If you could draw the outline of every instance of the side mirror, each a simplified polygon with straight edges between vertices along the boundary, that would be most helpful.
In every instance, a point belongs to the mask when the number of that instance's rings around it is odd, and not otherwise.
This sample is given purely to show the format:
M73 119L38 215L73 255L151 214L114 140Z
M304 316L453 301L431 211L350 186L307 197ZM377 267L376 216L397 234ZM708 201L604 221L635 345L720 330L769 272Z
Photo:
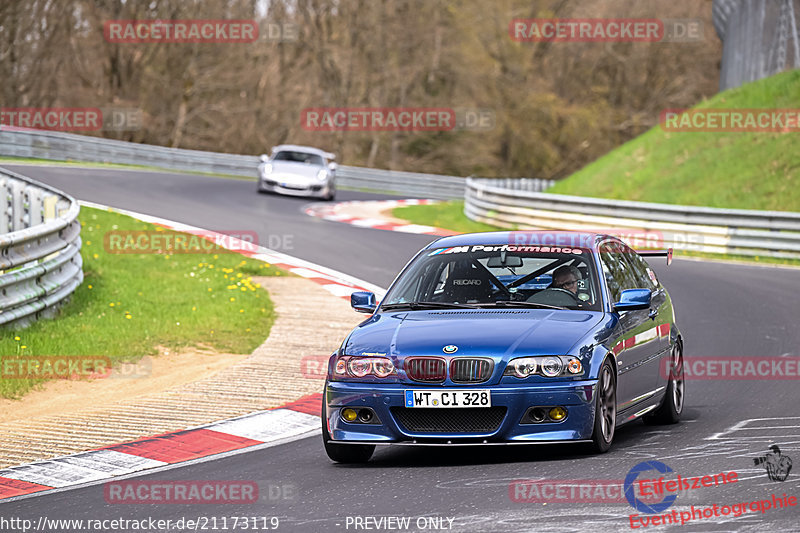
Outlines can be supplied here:
M613 310L618 312L620 311L639 310L648 309L651 304L651 292L647 289L628 289L622 291L619 302L614 303Z
M265 163L269 161L269 156L265 155L267 154L263 154L259 156L260 161L263 163Z
M338 166L335 162L331 162L330 164L329 162L328 168L333 172L335 172L337 170Z
M355 310L362 313L374 313L377 307L376 298L374 293L365 291L359 291L351 293L351 307Z

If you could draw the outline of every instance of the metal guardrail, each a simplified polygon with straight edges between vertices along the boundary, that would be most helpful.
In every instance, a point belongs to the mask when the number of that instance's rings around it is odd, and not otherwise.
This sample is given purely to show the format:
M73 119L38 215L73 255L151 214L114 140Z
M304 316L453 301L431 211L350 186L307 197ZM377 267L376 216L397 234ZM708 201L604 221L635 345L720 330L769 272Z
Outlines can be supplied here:
M357 167L339 166L336 173L337 186L341 187L386 192L392 192L415 197L446 200L463 198L466 183L465 178L452 176L372 169Z
M410 196L440 199L465 198L465 213L469 218L501 227L520 229L564 229L598 231L620 235L636 247L657 247L670 246L679 250L792 258L800 258L800 213L722 209L624 201L546 194L541 193L554 183L550 180L469 178L340 166L336 173L339 187L396 192ZM259 162L259 157L160 147L58 132L8 129L0 126L0 155L46 159L143 165L175 170L246 176L255 179ZM6 231L0 225L0 235ZM7 292L1 281L0 288Z
M241 155L162 147L60 132L12 129L0 126L0 155L15 157L68 161L111 163L150 166L172 170L244 176L256 179L259 160L257 156ZM437 199L462 199L464 194L465 180L461 177L404 172L345 166L339 166L336 173L337 186L342 187L395 193L412 196Z
M23 327L40 318L53 316L83 280L80 231L80 224L78 220L79 206L73 198L53 188L12 172L0 168L0 326Z
M578 230L607 233L619 236L634 247L672 247L678 250L786 258L800 258L800 213L712 208L602 199L551 194L508 188L503 180L468 178L465 194L465 213L470 219L505 228L524 230Z

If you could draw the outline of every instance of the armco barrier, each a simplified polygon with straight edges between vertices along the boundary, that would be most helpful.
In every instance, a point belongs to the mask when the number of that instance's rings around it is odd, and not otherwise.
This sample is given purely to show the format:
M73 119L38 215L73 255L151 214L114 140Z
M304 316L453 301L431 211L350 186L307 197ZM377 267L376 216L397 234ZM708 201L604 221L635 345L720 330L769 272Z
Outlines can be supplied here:
M628 229L631 234L657 245L673 247L679 250L788 258L800 258L800 213L711 208L613 200L550 194L510 188L507 180L468 178L465 196L465 213L470 219L506 228L525 230L585 230L590 231L613 230L624 235Z
M472 219L503 227L523 229L573 229L596 230L603 229L630 230L655 235L659 245L701 252L800 258L800 214L796 213L706 208L542 194L553 182L539 179L490 179L457 177L343 166L338 166L336 183L343 187L394 192L414 197L441 199L465 198L465 213ZM179 170L247 176L255 179L259 162L258 157L160 147L58 132L23 130L0 127L0 155L47 159L134 164Z
M83 280L80 232L80 224L78 220L79 206L73 198L53 188L12 172L0 168L0 326L22 327L37 319L52 315Z
M149 166L175 170L243 176L256 180L259 162L258 156L230 154L163 147L60 132L15 129L0 126L0 155L5 156L55 160L125 164ZM438 199L462 199L464 194L465 181L463 177L447 176L344 166L339 166L336 173L337 186L348 188L393 192L404 195Z

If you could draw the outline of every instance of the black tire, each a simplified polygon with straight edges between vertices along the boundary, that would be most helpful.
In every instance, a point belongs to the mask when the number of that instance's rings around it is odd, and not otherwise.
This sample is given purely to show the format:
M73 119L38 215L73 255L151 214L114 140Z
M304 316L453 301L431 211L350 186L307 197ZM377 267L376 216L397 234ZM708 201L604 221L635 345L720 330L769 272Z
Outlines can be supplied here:
M683 353L681 344L678 341L671 350L670 373L668 381L667 389L661 404L655 411L643 417L643 421L649 425L675 424L679 422L685 402L685 380L683 362Z
M613 366L607 358L601 367L598 377L595 399L595 407L594 428L590 448L593 453L604 453L608 451L612 444L615 432L617 407L616 402L616 378Z
M323 399L322 414L322 437L325 450L329 458L334 462L348 464L356 464L368 462L375 450L375 445L347 444L337 444L329 443L330 437L327 426L327 419L325 403Z

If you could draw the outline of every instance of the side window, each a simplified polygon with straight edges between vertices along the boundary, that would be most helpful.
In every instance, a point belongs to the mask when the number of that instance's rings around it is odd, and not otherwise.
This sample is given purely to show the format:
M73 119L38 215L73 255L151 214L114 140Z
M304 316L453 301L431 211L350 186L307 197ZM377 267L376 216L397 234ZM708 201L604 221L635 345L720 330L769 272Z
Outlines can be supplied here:
M604 275L611 295L611 299L615 302L619 300L622 291L627 289L638 288L639 283L636 275L631 265L625 260L623 251L613 241L600 246L600 257Z
M641 256L631 249L627 247L625 247L626 254L625 255L633 270L638 281L638 288L654 289L657 285L657 281L655 275Z

